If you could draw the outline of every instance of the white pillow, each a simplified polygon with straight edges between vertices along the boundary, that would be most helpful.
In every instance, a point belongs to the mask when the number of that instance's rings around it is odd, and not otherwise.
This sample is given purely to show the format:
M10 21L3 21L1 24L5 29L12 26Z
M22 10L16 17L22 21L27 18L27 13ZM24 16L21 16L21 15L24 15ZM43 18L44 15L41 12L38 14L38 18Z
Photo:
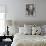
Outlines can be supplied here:
M19 27L19 33L21 34L25 34L29 35L33 32L31 32L31 28L21 27Z
M20 34L24 34L24 30L25 32L24 27L19 27L19 32Z
M28 25L24 24L25 29L26 33L24 34L32 34L32 25Z
M19 32L19 28L18 28L14 26L10 26L9 29L9 35L14 35Z
M32 27L32 35L37 34L35 35L39 35L41 32L41 28L38 26L34 27Z
M32 35L36 34L36 27L32 27Z
M32 33L32 29L30 28L26 28L25 26L25 30L24 34L31 35Z

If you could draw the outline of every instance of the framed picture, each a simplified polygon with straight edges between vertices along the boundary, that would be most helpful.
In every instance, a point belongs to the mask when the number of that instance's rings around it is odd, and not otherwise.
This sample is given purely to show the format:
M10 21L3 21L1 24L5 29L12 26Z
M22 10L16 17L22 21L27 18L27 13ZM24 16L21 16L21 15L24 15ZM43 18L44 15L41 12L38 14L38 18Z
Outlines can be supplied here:
M31 16L33 16L34 12L35 9L34 4L26 4L26 15Z

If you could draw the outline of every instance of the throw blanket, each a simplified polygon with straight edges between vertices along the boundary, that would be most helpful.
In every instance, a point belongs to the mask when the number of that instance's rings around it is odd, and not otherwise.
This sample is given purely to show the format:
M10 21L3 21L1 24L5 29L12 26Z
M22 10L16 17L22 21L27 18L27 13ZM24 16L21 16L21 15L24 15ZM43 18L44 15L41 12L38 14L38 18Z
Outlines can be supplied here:
M14 37L13 41L11 45L12 46L46 46L46 36L34 35L24 35L16 34Z

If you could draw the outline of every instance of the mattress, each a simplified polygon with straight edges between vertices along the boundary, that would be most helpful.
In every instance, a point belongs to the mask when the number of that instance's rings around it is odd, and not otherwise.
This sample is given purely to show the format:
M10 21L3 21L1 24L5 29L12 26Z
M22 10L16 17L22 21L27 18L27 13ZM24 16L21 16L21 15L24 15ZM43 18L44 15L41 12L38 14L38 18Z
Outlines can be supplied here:
M20 34L16 34L13 39L13 41L11 45L12 46L46 46L46 36L34 35L26 35Z

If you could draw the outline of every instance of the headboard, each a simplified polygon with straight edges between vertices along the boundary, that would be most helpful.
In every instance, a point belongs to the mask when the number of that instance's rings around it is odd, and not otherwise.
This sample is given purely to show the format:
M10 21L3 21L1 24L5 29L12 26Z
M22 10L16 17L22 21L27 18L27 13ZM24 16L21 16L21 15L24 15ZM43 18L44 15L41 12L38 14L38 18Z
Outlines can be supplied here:
M35 24L38 25L42 25L40 26L45 25L46 25L46 21L37 21L33 22L25 21L15 21L15 24L20 26L24 26L24 24L31 25Z
M20 21L10 20L6 20L6 24L12 26L10 25L19 26L24 26L24 24L31 25L35 24L38 25L46 25L46 21L32 21L34 22L30 21L32 22L28 21Z

